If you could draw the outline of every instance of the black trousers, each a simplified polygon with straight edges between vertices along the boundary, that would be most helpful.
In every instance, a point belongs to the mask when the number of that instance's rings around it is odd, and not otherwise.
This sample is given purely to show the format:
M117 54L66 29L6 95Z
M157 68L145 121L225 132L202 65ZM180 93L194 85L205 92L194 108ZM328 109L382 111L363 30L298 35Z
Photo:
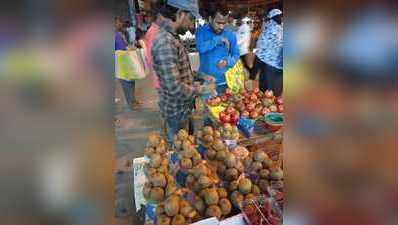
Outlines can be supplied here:
M252 67L251 69L247 63L245 58L247 54L245 55L240 56L240 58L245 69L246 68L249 72L250 74L252 69Z
M274 95L278 97L282 95L283 89L283 70L278 69L267 64L263 62L256 56L254 64L252 70L250 74L250 78L251 80L255 80L257 76L258 73L259 75L259 89L264 92L266 90L272 90L274 94Z

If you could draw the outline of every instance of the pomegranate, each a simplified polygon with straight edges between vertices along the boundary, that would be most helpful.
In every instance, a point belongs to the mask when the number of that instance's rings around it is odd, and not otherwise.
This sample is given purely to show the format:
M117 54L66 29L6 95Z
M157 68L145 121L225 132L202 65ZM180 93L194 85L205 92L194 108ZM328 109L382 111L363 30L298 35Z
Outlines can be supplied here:
M282 105L283 103L283 98L282 97L278 97L276 100L276 101L278 105Z
M242 114L243 117L249 118L250 114L248 111L243 111Z
M259 116L257 112L255 111L254 111L250 113L250 118L253 119L257 118Z
M279 113L283 113L284 111L284 106L283 105L279 105L277 106L277 110Z
M270 112L271 111L267 108L265 106L262 110L261 114L264 115Z

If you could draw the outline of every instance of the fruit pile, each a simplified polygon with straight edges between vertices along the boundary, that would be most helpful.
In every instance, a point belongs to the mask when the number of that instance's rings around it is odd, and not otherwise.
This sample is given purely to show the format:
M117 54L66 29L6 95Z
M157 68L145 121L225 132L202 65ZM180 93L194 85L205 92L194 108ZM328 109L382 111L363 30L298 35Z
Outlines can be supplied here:
M263 150L259 149L254 152L250 152L248 156L243 161L245 168L246 173L249 174L252 179L260 188L263 193L266 193L271 183L271 186L278 186L278 189L283 187L283 171Z
M144 185L143 192L144 196L147 201L155 203L159 203L165 199L165 197L169 196L174 193L177 189L176 183L174 177L168 174L169 170L169 161L165 154L166 152L165 141L159 137L161 136L154 134L150 134L146 149L146 156L149 157L149 162L144 165L144 172L146 176L148 181Z
M189 173L186 180L185 186L189 189L194 191L195 193L194 205L196 210L200 213L201 216L208 217L216 217L220 219L230 214L232 207L230 202L227 197L227 192L225 189L217 187L218 185L218 180L214 178L211 170L206 163L202 163L193 168Z
M242 207L242 210L245 216L245 218L249 225L278 225L282 224L282 214L280 210L279 211L272 199L262 197L255 200L245 202Z
M176 152L178 155L178 161L181 169L186 170L192 169L195 166L202 162L202 158L201 156L196 149L194 145L195 141L193 136L189 136L188 132L183 129L178 132L174 139L174 144L176 148Z
M240 112L237 110L232 106L228 106L226 109L220 112L219 117L220 122L224 124L230 124L235 125L238 123L240 116Z
M227 123L236 124L235 120L239 120L239 116L243 116L252 119L256 119L260 116L262 116L270 112L274 112L283 113L284 111L283 99L280 97L276 98L274 95L272 90L268 90L263 93L258 88L254 88L256 89L250 90L242 89L237 95L233 95L228 89L223 96L218 96L210 99L206 102L210 106L217 106L223 103L228 108L220 113L220 121L223 123Z
M222 103L232 102L233 100L233 95L232 91L228 88L227 88L223 96L218 96L211 98L207 100L207 104L210 106L217 106L221 104Z
M157 225L183 225L190 224L201 219L197 211L191 206L189 202L184 199L181 195L177 194L172 194L174 195L169 196L165 202L158 205L156 209Z
M201 129L203 130L199 130L196 135L197 140L206 148L209 149L209 148L220 147L220 142L222 143L221 137L221 133L217 130L213 129L214 128L210 126L206 126Z
M231 182L229 186L229 191L232 192L230 199L234 206L238 207L239 208L241 207L244 201L248 201L256 199L257 197L261 195L261 191L259 187L251 182L251 180L247 178L243 177L239 179Z
M223 138L225 140L234 140L238 141L240 137L239 131L237 127L232 125L228 123L224 124L224 125L219 127L219 131L221 134L221 138Z

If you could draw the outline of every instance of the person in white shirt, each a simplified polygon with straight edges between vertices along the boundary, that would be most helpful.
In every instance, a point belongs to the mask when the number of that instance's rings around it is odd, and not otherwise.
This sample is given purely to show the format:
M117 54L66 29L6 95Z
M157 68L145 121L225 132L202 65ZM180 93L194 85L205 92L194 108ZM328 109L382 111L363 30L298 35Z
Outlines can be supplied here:
M239 50L241 60L248 71L252 70L251 69L248 64L246 58L246 57L250 52L250 48L249 50L251 38L251 29L249 24L250 24L251 19L247 17L243 17L245 18L241 19L241 24L236 34Z

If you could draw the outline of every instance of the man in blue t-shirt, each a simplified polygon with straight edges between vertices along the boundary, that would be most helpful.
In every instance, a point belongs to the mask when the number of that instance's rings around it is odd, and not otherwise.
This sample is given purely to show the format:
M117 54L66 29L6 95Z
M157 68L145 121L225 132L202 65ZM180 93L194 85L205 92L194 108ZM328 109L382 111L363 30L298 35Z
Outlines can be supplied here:
M196 47L200 55L200 65L199 72L205 74L209 75L215 78L218 93L223 93L227 86L225 76L225 72L236 64L240 56L236 38L232 31L224 28L228 21L228 11L216 6L208 11L209 23L201 27L199 27L196 33Z

